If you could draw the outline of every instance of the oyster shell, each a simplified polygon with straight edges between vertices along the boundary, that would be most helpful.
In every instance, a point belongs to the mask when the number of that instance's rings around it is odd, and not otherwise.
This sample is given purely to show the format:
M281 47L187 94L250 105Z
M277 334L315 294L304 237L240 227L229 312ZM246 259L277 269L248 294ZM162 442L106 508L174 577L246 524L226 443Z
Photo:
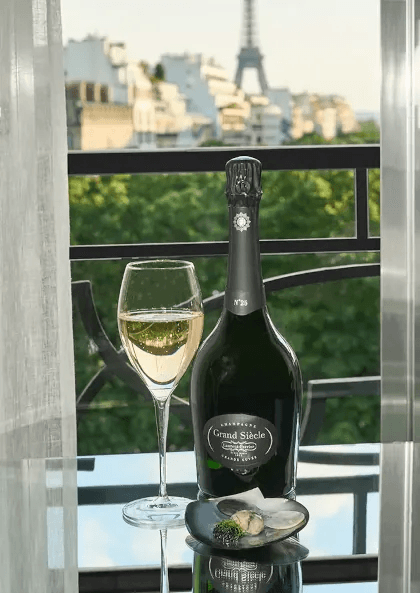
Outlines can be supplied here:
M299 525L303 520L304 522L305 517L302 512L296 511L287 511L283 510L276 512L268 513L264 513L264 517L265 525L268 527L279 530L289 529Z
M263 531L264 527L264 521L261 515L249 510L239 510L231 516L231 519L237 523L247 534L252 535L257 535Z

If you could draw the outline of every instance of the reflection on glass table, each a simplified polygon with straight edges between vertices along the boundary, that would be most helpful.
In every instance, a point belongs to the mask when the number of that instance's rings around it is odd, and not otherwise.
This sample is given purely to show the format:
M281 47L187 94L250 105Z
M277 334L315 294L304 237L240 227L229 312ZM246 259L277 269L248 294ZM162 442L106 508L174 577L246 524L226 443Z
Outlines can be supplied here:
M282 591L293 593L299 593L302 589L302 577L301 562L310 552L294 538L273 544L263 549L231 552L210 547L201 543L189 536L186 541L187 545L194 550L192 585L192 593L207 593L211 590L215 593L263 593L271 591L276 592Z
M374 591L376 586L379 522L379 467L377 463L380 448L377 444L302 447L298 469L297 499L310 511L309 524L299 534L299 543L309 549L309 555L302 563L303 582L310 592L321 593L321 583L365 581L366 590L353 583L343 586L343 591ZM94 458L79 458L79 463L91 464L87 471L78 471L79 504L78 517L79 564L81 590L100 593L100 576L105 574L115 585L115 593L125 590L118 588L119 576L132 587L125 591L160 591L161 543L159 530L153 531L128 525L121 519L121 509L126 502L154 491L159 480L157 454L129 454L122 455L98 456ZM185 527L167 531L167 557L170 583L176 583L176 591L191 590L194 552L186 543L188 533ZM169 453L168 476L168 493L196 498L197 492L194 452ZM332 585L325 584L325 593L331 590ZM333 463L335 454L340 464ZM141 483L134 482L140 475Z
M170 526L162 528L158 525L154 525L150 524L146 528L146 525L142 523L142 527L150 530L151 531L159 531L160 541L160 593L170 593L169 584L169 576L167 552L167 540L168 530L179 529L183 526L181 526L174 524ZM144 544L146 545L148 544L148 540L145 539ZM130 521L125 521L131 525Z

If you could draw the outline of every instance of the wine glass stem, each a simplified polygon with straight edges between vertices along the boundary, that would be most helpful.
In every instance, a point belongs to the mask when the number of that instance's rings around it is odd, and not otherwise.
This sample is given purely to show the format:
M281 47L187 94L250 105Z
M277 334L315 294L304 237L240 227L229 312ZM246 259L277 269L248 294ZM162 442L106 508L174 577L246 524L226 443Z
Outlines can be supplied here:
M170 400L170 395L164 400L154 399L155 406L157 430L158 436L159 458L160 481L159 490L159 498L167 498L166 483L166 447Z

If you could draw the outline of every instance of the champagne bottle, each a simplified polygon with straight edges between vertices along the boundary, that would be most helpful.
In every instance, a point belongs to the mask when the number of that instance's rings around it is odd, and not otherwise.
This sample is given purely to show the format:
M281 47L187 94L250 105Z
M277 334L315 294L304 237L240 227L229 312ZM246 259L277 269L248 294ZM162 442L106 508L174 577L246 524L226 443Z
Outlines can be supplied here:
M236 494L258 487L265 497L295 496L297 458L300 432L302 381L298 360L291 347L273 325L267 309L261 271L258 224L258 212L261 195L261 162L249 157L239 157L226 162L226 191L230 215L228 273L223 310L215 328L198 350L192 370L190 397L199 492L200 497L208 498Z

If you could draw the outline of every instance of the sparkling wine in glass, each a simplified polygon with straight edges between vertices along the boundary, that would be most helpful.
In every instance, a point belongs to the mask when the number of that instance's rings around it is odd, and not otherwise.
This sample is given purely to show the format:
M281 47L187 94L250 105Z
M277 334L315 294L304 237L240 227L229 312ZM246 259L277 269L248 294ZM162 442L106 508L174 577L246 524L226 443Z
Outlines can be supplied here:
M123 509L123 516L126 521L135 525L150 524L166 526L173 526L184 522L185 509L190 500L182 497L168 497L166 489L166 441L169 415L170 397L194 356L201 340L204 320L201 293L194 266L191 262L172 260L154 260L127 264L123 277L118 304L118 325L123 346L131 363L151 393L155 405L159 452L160 482L158 496L145 498L128 503Z

